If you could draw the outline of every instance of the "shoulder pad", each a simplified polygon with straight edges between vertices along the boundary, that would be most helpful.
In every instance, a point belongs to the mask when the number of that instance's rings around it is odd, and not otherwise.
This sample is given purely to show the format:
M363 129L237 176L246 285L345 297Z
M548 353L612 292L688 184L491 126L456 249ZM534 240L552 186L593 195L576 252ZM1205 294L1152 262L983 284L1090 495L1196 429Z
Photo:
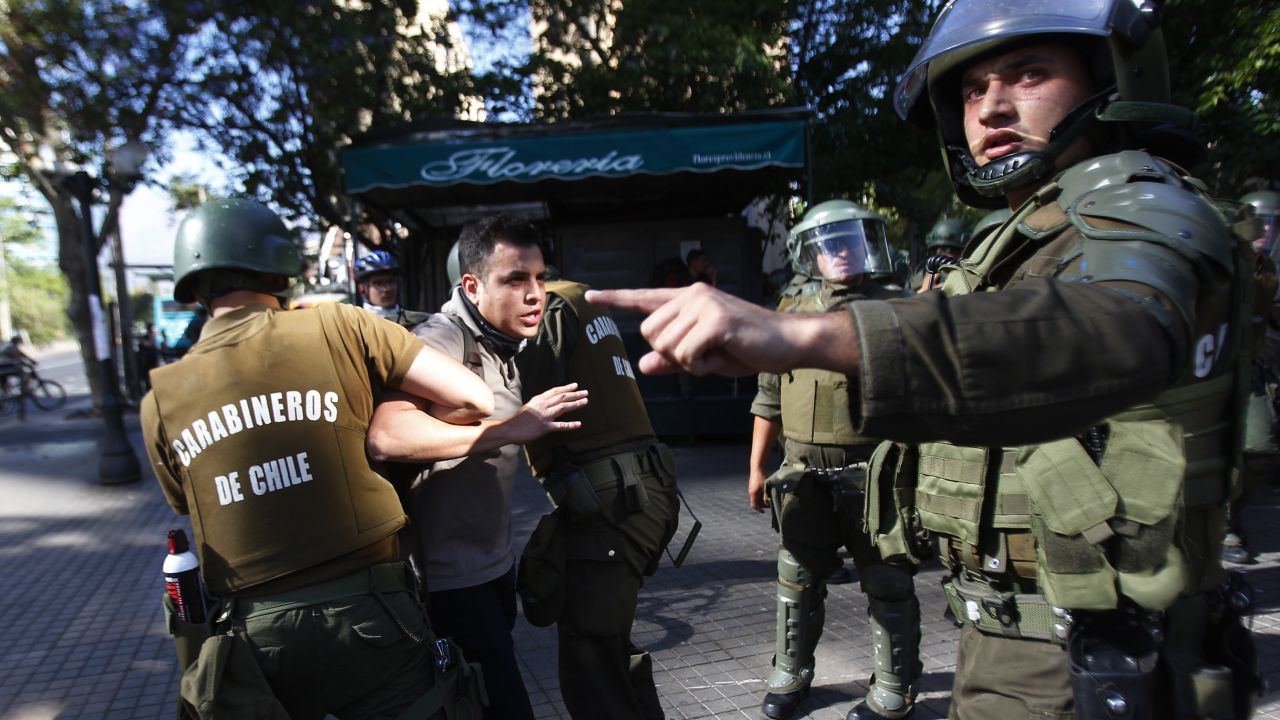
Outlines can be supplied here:
M1143 180L1176 184L1181 184L1182 180L1176 170L1170 164L1143 151L1129 150L1114 154L1095 157L1078 163L1062 173L1055 182L1059 189L1058 202L1064 209L1076 203L1081 196L1104 187L1122 185Z
M1068 219L1086 238L1097 240L1120 240L1149 242L1165 247L1196 265L1206 258L1220 269L1229 271L1233 266L1233 243L1221 213L1200 195L1186 188L1176 175L1159 173L1155 168L1168 166L1144 153L1129 151L1107 158L1144 157L1159 165L1142 165L1143 172L1125 177L1112 176L1120 182L1106 182L1078 194L1068 203L1066 188L1059 200L1065 208ZM1087 176L1088 168L1079 177ZM1144 168L1154 168L1148 174Z

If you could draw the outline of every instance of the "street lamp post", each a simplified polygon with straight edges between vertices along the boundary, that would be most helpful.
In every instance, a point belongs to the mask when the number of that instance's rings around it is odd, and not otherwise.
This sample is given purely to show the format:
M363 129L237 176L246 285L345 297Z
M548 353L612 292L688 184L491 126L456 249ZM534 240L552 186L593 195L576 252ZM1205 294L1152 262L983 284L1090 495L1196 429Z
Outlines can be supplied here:
M62 179L63 187L79 201L83 225L82 244L84 255L85 291L92 331L93 354L102 391L100 414L104 423L104 433L98 470L99 481L104 484L121 484L135 482L141 479L140 467L124 427L122 413L122 403L101 301L101 289L97 263L97 250L91 212L93 191L97 183L85 171L79 171Z
M118 221L111 237L113 263L120 322L121 356L128 399L136 402L142 396L141 385L133 345L133 321L121 233ZM108 153L108 184L111 189L125 195L129 194L142 176L140 169L145 162L149 154L146 146L137 140L130 140Z

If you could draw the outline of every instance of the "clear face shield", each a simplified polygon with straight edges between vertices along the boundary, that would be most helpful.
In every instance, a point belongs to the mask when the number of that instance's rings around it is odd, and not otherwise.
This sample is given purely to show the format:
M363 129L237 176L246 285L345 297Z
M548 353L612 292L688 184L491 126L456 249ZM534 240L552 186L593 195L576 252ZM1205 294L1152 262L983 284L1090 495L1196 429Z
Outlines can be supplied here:
M809 276L835 282L843 282L860 275L893 271L892 255L883 223L872 220L845 220L813 227L799 234L794 241L793 269Z
M1277 244L1277 239L1280 235L1280 214L1268 213L1255 216L1262 223L1262 234L1254 242L1254 247L1258 252L1268 254L1275 260L1280 260L1280 248Z

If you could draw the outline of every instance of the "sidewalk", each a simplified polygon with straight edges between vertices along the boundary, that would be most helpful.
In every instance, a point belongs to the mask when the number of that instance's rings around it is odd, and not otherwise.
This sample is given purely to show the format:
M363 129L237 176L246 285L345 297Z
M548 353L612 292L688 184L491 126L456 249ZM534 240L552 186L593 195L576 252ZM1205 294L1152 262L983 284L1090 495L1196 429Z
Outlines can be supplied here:
M172 514L152 477L130 486L104 487L96 484L98 421L61 419L84 399L82 395L58 413L33 413L25 424L0 417L0 708L0 719L172 718L177 679L172 647L163 627L159 601L165 530L190 524ZM766 518L745 508L746 444L675 448L683 492L705 526L684 567L676 570L666 561L641 594L634 640L653 653L656 682L669 718L757 718L774 642L775 537ZM872 665L864 599L853 584L831 587L813 694L802 709L810 719L839 720L864 693ZM1246 517L1261 562L1247 570L1259 597L1254 626L1264 672L1275 688L1280 674L1280 529L1273 521L1280 496L1264 487ZM916 580L924 618L922 653L925 672L916 719L926 720L946 717L957 632L945 618L937 564L924 568ZM534 628L520 620L515 635L528 686L539 718L568 718L559 700L554 630ZM531 478L519 481L515 521L521 544L547 504ZM1280 694L1271 694L1256 717L1280 719ZM135 416L125 418L147 474ZM677 544L693 522L685 513Z

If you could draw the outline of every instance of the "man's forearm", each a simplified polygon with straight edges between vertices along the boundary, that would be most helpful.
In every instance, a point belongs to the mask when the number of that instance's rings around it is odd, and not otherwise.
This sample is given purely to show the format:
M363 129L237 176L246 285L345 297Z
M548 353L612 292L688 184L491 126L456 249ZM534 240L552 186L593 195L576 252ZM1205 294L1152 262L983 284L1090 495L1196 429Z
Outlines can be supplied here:
M779 421L767 419L759 416L754 416L750 454L750 470L767 473L766 464L783 426Z

